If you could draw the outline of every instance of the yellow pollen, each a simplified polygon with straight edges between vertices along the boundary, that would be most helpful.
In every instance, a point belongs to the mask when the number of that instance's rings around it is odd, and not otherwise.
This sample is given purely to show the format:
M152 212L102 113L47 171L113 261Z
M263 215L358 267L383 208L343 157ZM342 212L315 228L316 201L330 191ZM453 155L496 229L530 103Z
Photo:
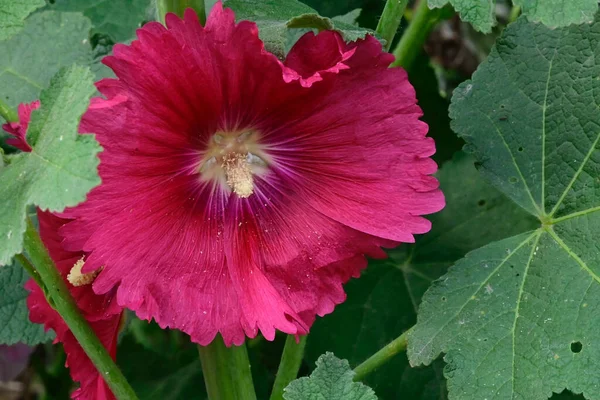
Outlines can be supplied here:
M92 283L101 270L102 268L92 272L84 274L82 273L82 269L84 265L84 261L83 257L74 264L68 275L67 279L73 286L77 287L87 285Z
M228 154L223 158L221 166L225 172L226 178L226 182L231 189L241 198L247 198L253 194L254 185L252 171L247 160L248 154L233 152Z

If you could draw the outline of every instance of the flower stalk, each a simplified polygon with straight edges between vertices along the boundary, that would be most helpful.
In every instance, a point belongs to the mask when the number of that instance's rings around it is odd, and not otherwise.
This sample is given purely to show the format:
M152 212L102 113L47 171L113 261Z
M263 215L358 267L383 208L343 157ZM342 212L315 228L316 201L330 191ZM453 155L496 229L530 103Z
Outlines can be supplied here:
M409 0L387 0L382 14L376 29L376 33L387 41L383 49L388 52L399 26Z
M247 350L245 345L226 347L221 336L219 334L208 346L198 346L206 388L209 400L256 400L255 390L253 384Z
M284 389L296 378L303 359L307 336L301 336L300 341L296 343L295 335L288 335L286 341L278 370L276 376L270 400L283 400Z
M205 0L157 0L157 10L159 19L161 23L165 24L165 16L168 12L172 12L182 18L186 9L191 8L195 10L202 25L205 25L206 19Z
M30 219L28 217L24 241L24 248L32 262L23 264L30 274L35 278L36 274L31 272L28 267L35 266L39 280L43 283L42 287L49 303L61 316L81 346L110 388L118 400L137 400L137 396L90 326L81 314L49 254ZM21 256L17 259L22 263Z
M353 379L358 382L363 379L372 372L387 362L400 352L406 350L408 334L413 329L411 328L378 351L354 369L355 375Z
M420 0L415 9L413 17L411 21L394 50L393 53L396 59L391 65L393 67L402 67L408 71L412 64L420 52L431 31L440 19L441 9L430 9L426 0Z

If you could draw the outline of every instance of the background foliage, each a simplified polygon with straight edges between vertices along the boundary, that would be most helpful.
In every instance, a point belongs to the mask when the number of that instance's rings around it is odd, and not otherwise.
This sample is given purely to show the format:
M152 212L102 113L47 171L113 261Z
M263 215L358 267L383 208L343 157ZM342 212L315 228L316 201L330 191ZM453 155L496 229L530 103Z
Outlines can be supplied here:
M344 398L374 399L370 388L352 382L352 368L417 323L410 337L408 357L402 353L364 380L379 399L544 399L581 399L563 389L584 392L589 399L599 399L596 372L599 349L597 333L598 287L597 255L598 163L598 67L595 62L600 36L600 27L597 23L561 28L571 23L592 22L597 6L596 0L552 1L515 0L527 17L558 29L528 23L524 16L504 30L511 16L511 5L504 1L448 0L468 25L450 11L430 36L423 51L408 72L438 150L434 157L441 166L438 177L447 199L447 208L432 217L433 231L391 252L388 261L372 261L362 277L347 284L348 299L331 314L316 321L309 337L301 374L306 376L289 387L289 399L306 398L308 393L325 391L323 374L343 381L338 394L349 388ZM151 0L27 0L14 7L10 17L0 15L0 96L11 107L43 97L42 90L50 85L59 70L74 63L89 67L96 80L112 73L99 62L115 43L133 41L136 28L155 18ZM196 399L204 390L197 351L184 334L174 331L164 331L131 315L120 337L119 364L141 399ZM350 40L375 30L384 0L306 0L291 6L285 2L229 0L225 3L237 11L238 17L257 20L264 40L282 56L301 34L311 28L339 29ZM22 378L23 390L46 399L66 399L71 381L64 367L64 353L47 342L53 337L28 321L22 286L27 277L22 269L15 265L0 268L0 343L38 345ZM268 398L285 338L279 335L273 343L256 338L248 344L258 399ZM62 119L69 121L71 134L82 110L64 105ZM429 0L430 6L443 7L447 0ZM0 145L7 154L14 150L6 145L0 132ZM54 208L62 208L75 198L70 196ZM89 96L93 90L82 88L78 96ZM0 252L0 261L7 261L12 254ZM335 360L327 351L350 363ZM467 153L460 151L465 141Z

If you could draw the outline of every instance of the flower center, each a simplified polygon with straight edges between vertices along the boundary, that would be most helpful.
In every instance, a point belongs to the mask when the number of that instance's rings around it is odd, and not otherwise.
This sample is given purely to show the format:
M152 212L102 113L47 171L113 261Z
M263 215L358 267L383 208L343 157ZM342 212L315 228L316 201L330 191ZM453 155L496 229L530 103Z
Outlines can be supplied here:
M233 192L241 198L247 198L254 193L254 175L264 173L266 170L268 157L259 144L259 135L257 131L251 130L233 132L219 131L214 134L209 142L200 164L200 173L203 180L207 181L214 180L220 183L222 187Z
M241 198L246 198L253 194L254 189L254 185L252 171L247 160L248 155L234 152L228 154L223 158L222 167L225 173L227 185Z

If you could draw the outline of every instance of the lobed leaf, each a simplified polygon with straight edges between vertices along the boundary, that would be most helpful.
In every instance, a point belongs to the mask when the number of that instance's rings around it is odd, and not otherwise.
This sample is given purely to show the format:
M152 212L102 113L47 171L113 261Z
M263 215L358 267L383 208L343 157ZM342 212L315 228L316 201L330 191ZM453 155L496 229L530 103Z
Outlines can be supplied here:
M550 27L560 27L572 24L579 24L593 21L594 15L598 9L598 2L595 0L513 0L514 5L522 7L522 13L527 16L530 20L537 22L541 22ZM495 17L495 0L428 0L429 6L439 8L450 3L460 15L463 20L469 22L478 30L486 33L490 32L496 22Z
M93 27L92 33L99 33L107 35L115 42L125 42L135 38L135 31L146 21L152 19L153 5L153 0L113 0L109 1L103 0L57 0L52 4L47 5L49 9L57 11L80 12L91 20Z
M0 169L0 208L3 212L0 217L0 265L8 264L13 255L22 251L26 209L28 205L34 205L44 210L63 211L65 207L74 206L85 199L86 193L101 182L97 172L98 161L97 154L101 149L92 135L78 135L79 120L88 106L90 97L95 91L91 72L86 68L75 66L62 70L53 78L48 88L41 92L41 108L33 112L26 139L33 149L30 153L20 153L11 157L9 165Z
M451 107L452 126L465 140L478 161L481 172L492 184L539 221L536 229L489 244L469 254L455 265L426 292L419 311L418 322L409 339L408 355L413 365L428 364L444 351L450 399L545 399L566 389L598 400L597 381L588 371L600 368L600 333L597 316L600 305L600 247L596 238L600 231L600 153L597 148L600 138L600 80L600 66L596 60L600 47L600 22L553 30L521 18L505 30L489 57L469 81L456 88Z
M319 400L323 399L332 400L378 400L374 392L369 387L357 382L353 382L354 373L350 368L348 361L336 358L333 354L328 352L320 357L316 363L316 368L310 376L297 379L289 384L284 390L284 400Z

